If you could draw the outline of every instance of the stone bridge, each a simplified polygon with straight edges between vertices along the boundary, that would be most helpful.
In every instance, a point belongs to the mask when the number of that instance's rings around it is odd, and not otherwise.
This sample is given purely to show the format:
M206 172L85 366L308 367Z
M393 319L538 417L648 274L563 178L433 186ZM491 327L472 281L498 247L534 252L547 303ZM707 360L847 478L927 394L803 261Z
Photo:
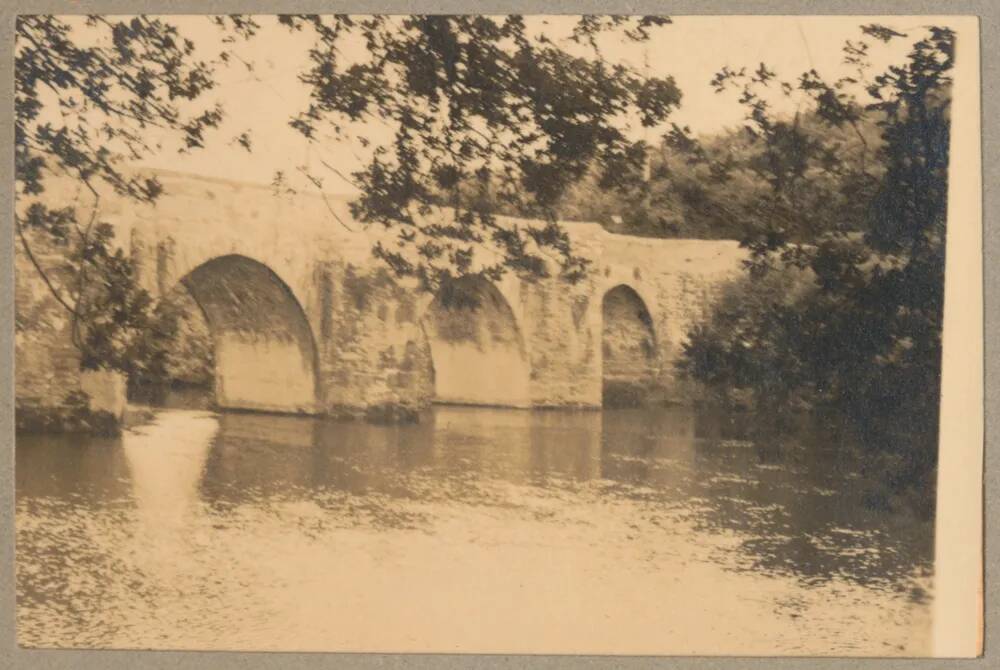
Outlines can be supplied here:
M661 395L664 400L683 401L688 393L673 368L688 328L702 316L721 285L738 270L742 254L735 242L642 238L611 234L595 223L566 223L575 251L593 262L585 279L574 285L559 279L522 280L510 273L497 284L477 277L460 280L461 289L477 298L472 305L455 305L394 279L370 253L376 233L352 220L346 200L314 194L277 195L270 187L157 171L166 191L151 207L111 196L101 198L100 214L136 259L142 284L156 296L165 296L183 285L202 309L215 343L216 401L224 408L317 414L370 413L401 405L417 408L432 402L525 407L600 407L605 399L625 400L638 393ZM45 196L50 205L84 201L74 184L53 181Z

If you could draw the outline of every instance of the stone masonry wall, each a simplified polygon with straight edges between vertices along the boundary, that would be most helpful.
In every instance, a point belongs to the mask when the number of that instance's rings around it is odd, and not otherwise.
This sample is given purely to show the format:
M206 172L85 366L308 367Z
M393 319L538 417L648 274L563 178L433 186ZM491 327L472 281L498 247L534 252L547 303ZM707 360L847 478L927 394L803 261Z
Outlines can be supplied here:
M72 342L70 314L56 300L18 241L15 250L15 360L14 371L15 393L15 422L19 430L112 429L105 417L118 421L124 410L124 381L119 374L103 371L80 371L81 354ZM62 259L62 250L32 238L32 248L35 259L56 282L59 277L58 268Z
M366 267L337 258L322 261L317 268L319 330L318 345L320 364L320 409L326 413L378 412L381 408L402 407L414 410L426 405L433 391L433 372L428 344L420 322L421 309L419 294L401 289L383 268L370 264Z
M676 368L687 332L705 317L725 284L740 275L745 253L735 241L707 240L651 239L607 234L602 257L603 293L621 284L632 288L642 300L650 314L658 358L655 376L671 402L686 402L695 390L679 378Z
M80 353L71 340L69 315L52 295L19 244L15 248L15 396L19 405L54 405L60 403L68 393L80 390ZM38 246L35 256L46 269L55 267L61 260L59 250Z

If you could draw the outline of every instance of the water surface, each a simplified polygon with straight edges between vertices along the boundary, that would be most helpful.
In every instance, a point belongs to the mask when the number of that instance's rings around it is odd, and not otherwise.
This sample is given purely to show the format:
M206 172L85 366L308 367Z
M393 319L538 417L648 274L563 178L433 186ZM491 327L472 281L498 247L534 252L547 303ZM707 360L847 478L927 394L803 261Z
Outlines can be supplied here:
M749 440L736 417L696 410L569 412L437 407L418 425L393 426L193 409L185 407L160 408L153 420L114 439L42 436L19 437L16 451L17 617L19 643L29 646L197 649L630 653L923 655L929 653L932 524L901 512L869 510L862 503L866 484L833 444L813 444L817 436L771 442Z

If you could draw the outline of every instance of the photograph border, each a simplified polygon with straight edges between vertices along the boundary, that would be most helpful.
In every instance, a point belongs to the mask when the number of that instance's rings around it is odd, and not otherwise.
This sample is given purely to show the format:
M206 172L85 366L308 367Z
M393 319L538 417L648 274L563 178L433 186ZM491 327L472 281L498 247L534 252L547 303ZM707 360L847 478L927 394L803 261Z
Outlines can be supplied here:
M439 668L480 667L572 668L582 667L669 668L910 668L930 663L932 667L995 667L1000 664L996 631L998 612L996 590L1000 558L988 538L999 536L997 431L1000 419L998 361L988 334L1000 332L1000 227L996 223L998 208L1000 117L1000 62L982 55L1000 53L1000 3L990 0L704 0L604 2L535 1L479 2L436 0L403 2L250 0L136 0L126 1L8 0L0 10L0 99L10 102L0 114L0 148L8 158L0 163L0 201L8 234L0 248L0 262L4 273L0 288L1 323L12 325L0 330L0 366L5 382L0 388L0 432L4 437L4 454L0 464L0 667L91 668L307 668L318 667ZM730 15L886 15L979 16L979 45L981 136L969 123L952 129L953 164L964 161L964 171L981 162L982 173L958 180L950 178L948 220L979 221L982 225L982 287L974 285L975 269L963 268L964 283L950 281L954 273L946 271L946 323L961 320L960 328L945 328L943 388L961 390L942 392L942 429L973 448L985 438L993 447L946 454L938 474L964 495L951 497L937 509L937 547L947 550L947 559L938 558L938 571L949 576L948 597L935 602L935 613L963 608L963 613L945 616L960 633L935 627L935 648L939 653L968 655L969 648L984 647L984 655L972 660L772 657L666 657L545 655L407 654L38 650L17 648L15 634L14 532L13 245L13 22L16 14L140 14L287 13L484 13ZM966 234L956 241L949 225L947 264L976 248L975 234ZM970 619L967 604L977 591L985 602L985 628ZM962 544L971 532L982 534L985 556L979 556ZM970 470L983 462L983 487ZM970 297L983 296L982 312ZM982 190L982 210L974 197ZM985 518L971 512L982 508Z

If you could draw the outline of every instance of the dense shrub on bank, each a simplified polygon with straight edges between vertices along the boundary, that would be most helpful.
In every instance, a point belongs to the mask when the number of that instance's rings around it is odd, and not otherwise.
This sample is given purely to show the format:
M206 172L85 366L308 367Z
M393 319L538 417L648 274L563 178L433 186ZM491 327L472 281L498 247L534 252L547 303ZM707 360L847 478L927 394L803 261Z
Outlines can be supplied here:
M49 434L71 433L97 435L110 437L118 435L121 431L120 421L112 413L101 410L91 410L88 395L81 391L74 391L67 394L58 405L42 406L30 403L16 403L15 412L15 431L19 434L45 433Z
M918 347L913 340L896 338L892 322L878 302L845 302L819 288L814 273L787 270L759 279L746 278L727 287L708 320L690 330L679 365L683 374L703 382L711 401L756 414L758 423L777 431L794 424L794 415L805 411L820 414L846 427L849 438L840 446L858 449L870 475L885 486L873 493L872 504L879 506L909 489L920 488L926 497L936 464L940 344L931 331Z

